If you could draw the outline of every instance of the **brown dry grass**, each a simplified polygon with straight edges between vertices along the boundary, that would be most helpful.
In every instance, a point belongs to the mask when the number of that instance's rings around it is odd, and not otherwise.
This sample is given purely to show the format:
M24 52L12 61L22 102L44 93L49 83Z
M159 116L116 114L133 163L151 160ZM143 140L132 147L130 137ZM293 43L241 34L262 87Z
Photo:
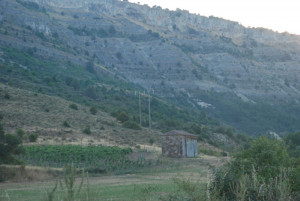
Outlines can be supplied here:
M4 177L5 183L20 182L42 181L49 180L56 178L62 171L62 169L56 168L52 168L36 167L32 166L12 165L1 165L0 167Z
M42 144L80 144L84 145L93 144L128 146L134 147L138 144L149 145L149 141L150 137L154 139L156 144L160 144L160 132L158 131L145 129L139 130L134 130L123 128L119 122L108 114L104 112L100 111L95 115L90 114L89 107L77 104L78 110L72 109L68 106L74 102L67 101L61 98L42 94L37 94L33 92L12 87L0 83L0 113L4 116L2 123L7 133L15 133L16 129L21 128L27 133L38 133L39 137L37 143ZM86 135L81 131L88 126L90 126L92 133L91 135ZM71 127L67 128L63 126L63 121L67 121ZM4 96L5 92L10 95L10 99L5 99Z

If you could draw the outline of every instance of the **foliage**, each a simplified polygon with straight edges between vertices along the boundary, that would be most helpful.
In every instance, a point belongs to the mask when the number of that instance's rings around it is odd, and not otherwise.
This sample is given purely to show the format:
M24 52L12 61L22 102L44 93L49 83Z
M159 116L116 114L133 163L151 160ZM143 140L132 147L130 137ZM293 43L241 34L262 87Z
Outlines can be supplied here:
M290 159L287 152L287 148L284 142L274 139L269 139L266 137L260 137L252 142L249 148L234 155L234 160L228 163L219 169L214 171L214 178L211 184L210 191L220 198L225 195L226 200L271 200L278 196L282 196L286 199L281 200L289 200L291 193L289 174L291 174L289 168L291 164Z
M153 145L155 140L152 138L149 139L149 144L152 145Z
M24 129L18 128L16 132L17 135L22 139L25 134L25 131L23 130Z
M222 200L226 201L237 200L255 200L274 201L272 200L288 201L292 200L292 191L289 178L289 171L286 169L282 169L280 173L274 178L270 178L268 182L259 179L256 171L254 167L253 168L251 174L243 173L240 174L237 180L232 180L236 178L229 179L227 175L230 174L230 170L228 165L228 167L217 173L214 181L208 185L207 197L213 198L209 200ZM228 182L230 184L228 189L226 189Z
M117 51L116 56L119 60L122 60L122 54L119 52L118 53Z
M7 93L5 93L4 98L6 99L10 99L10 95Z
M69 123L66 121L64 121L63 124L64 127L70 128L71 127Z
M39 135L35 133L33 133L28 136L29 142L36 142Z
M123 112L122 112L118 114L116 118L118 118L116 119L123 123L129 120L129 117L127 113Z
M295 132L290 134L285 137L285 141L289 146L288 153L289 151L290 156L297 158L299 158L300 156L300 132Z
M218 110L211 108L204 109L215 117L224 121L228 124L236 128L248 133L252 133L254 135L258 135L267 130L275 130L279 132L289 132L294 131L300 129L300 119L297 117L300 112L300 105L296 104L292 101L285 104L277 104L271 105L263 102L257 101L255 103L242 101L241 99L234 94L228 93L220 93L213 91L199 91L199 97L205 102L218 106Z
M83 131L83 133L90 135L91 134L91 130L89 126L87 126Z
M73 103L69 105L69 108L76 110L78 110L78 106L75 104Z
M96 107L94 106L93 105L90 109L90 113L94 115L96 115L98 111Z
M130 121L125 121L123 124L124 127L127 128L136 130L140 130L141 129L139 125L138 124L134 122L129 120Z
M15 135L9 134L5 134L4 130L2 125L0 123L0 164L7 163L5 164L16 163L20 163L12 156L15 154L20 154L22 151L22 142L21 138Z
M100 146L93 146L65 145L57 146L53 145L35 146L24 146L25 152L17 157L19 160L23 160L26 164L30 165L52 167L64 167L65 165L73 163L76 168L85 168L88 172L93 173L112 173L119 174L130 173L135 172L143 168L152 167L160 164L160 160L154 161L150 160L146 160L142 157L140 157L136 160L131 160L125 156L133 151L129 148L112 147Z
M84 176L84 171L82 171L82 176L80 184L77 190L75 189L76 171L74 164L70 164L72 165L65 165L63 171L64 169L64 185L61 183L60 187L61 185L62 190L66 189L66 194L63 200L66 201L73 201L74 199L75 196L76 198L79 194L81 190L83 184Z
M36 11L40 10L39 9L39 5L37 3L30 1L25 1L17 0L17 2L28 9Z
M92 74L87 71L84 66L76 65L70 62L63 63L46 58L33 54L29 54L25 51L20 51L12 48L2 47L3 58L8 61L10 60L28 67L31 70L25 70L22 68L15 68L12 64L8 63L3 64L0 60L0 78L3 80L14 80L13 87L25 88L27 90L37 91L35 90L42 87L44 94L58 96L70 101L75 102L79 104L92 105L106 112L110 113L116 111L125 111L129 118L135 122L139 122L135 118L139 116L138 106L139 102L135 91L141 91L142 89L132 84L128 83L117 77L113 77L105 73L98 73ZM188 130L194 124L201 126L206 125L216 124L216 122L203 112L200 114L190 108L176 107L152 95L151 102L151 117L153 128L164 130L181 129ZM148 96L142 94L141 98L142 122L142 126L148 126ZM204 128L201 134L204 139L209 138Z
M89 72L93 74L93 73L97 73L96 72L94 68L94 63L91 61L89 61L86 65L86 70Z
M85 147L77 145L64 145L60 146L50 145L46 145L44 146L28 146L24 147L25 153L19 156L21 159L25 160L27 164L37 165L41 165L43 164L48 165L52 167L62 167L66 164L73 162L76 166L81 167L97 166L106 160L118 160L133 151L129 148L110 147L100 146L89 146ZM100 168L103 165L99 165Z
M243 166L243 171L249 174L251 171L251 165L253 165L258 174L258 177L262 177L267 181L271 178L273 178L277 176L282 168L290 167L290 161L286 146L283 141L280 141L276 139L270 139L266 137L262 136L252 142L249 149L238 153L235 156L236 165Z

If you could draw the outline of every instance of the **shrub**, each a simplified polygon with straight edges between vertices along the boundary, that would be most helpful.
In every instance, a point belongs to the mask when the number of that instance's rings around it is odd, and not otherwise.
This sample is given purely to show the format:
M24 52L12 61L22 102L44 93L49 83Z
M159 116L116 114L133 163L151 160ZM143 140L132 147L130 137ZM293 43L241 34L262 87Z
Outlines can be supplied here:
M118 59L118 60L122 60L122 55L119 51L118 53L117 51L116 56Z
M91 130L89 126L87 126L83 131L83 133L90 135L91 134Z
M154 144L154 139L152 138L149 139L149 144L152 145Z
M290 165L290 160L287 151L286 145L281 141L274 139L269 139L266 137L261 137L252 142L249 148L234 155L234 160L226 164L222 167L214 171L214 179L209 190L218 197L220 198L225 195L226 199L224 200L274 200L278 196L283 196L287 201L290 194L290 181L288 178L291 172L287 169ZM280 192L279 188L283 188Z
M287 151L287 146L281 141L274 139L269 139L266 137L261 137L256 140L252 142L249 149L238 153L235 156L236 165L241 165L246 173L251 173L251 165L254 165L254 168L258 171L258 175L268 181L268 179L276 177L280 172L281 169L290 165L290 160Z
M22 140L18 137L14 135L9 134L5 134L4 130L1 124L0 125L0 164L7 163L5 164L16 163L21 163L12 156L14 155L22 153L22 148L21 143L22 145Z
M25 136L25 131L23 129L19 128L18 128L16 132L17 135L21 138L23 138L24 134Z
M6 99L10 99L10 95L7 93L5 93L4 98Z
M96 115L98 111L96 107L92 106L90 109L90 113L94 115Z
M34 133L32 135L31 133L28 137L29 141L32 142L36 142L38 137L38 134Z
M91 73L94 74L96 73L94 66L94 63L91 61L89 61L86 65L86 70Z
M74 104L70 104L69 107L70 108L76 110L78 110L78 106L77 105L73 103Z
M3 116L0 112L0 120L4 119L3 118Z
M63 126L69 128L70 126L70 124L66 121L64 121L63 124Z
M85 91L85 95L90 98L95 99L97 98L97 92L95 88L93 87L88 87Z
M127 113L123 112L122 111L119 115L118 113L117 120L118 120L122 122L123 123L129 120L129 117Z
M123 123L123 126L126 128L137 130L140 130L141 129L139 125L136 123L132 121L127 121Z

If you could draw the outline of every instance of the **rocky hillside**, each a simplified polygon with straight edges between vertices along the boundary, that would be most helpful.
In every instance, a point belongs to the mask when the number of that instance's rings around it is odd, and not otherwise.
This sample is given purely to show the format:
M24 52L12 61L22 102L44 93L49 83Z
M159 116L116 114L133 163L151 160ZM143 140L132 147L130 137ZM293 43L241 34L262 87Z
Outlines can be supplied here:
M54 60L60 63L72 63L85 66L90 61L100 73L117 78L153 95L175 104L180 107L193 110L199 114L204 111L223 122L249 134L259 134L269 131L281 132L292 131L300 129L300 121L298 117L300 110L299 98L300 94L300 37L286 33L281 34L265 29L246 28L237 23L213 17L207 17L191 14L184 10L171 11L145 5L132 4L126 1L86 0L36 0L32 1L18 0L1 0L0 5L1 36L0 41L1 47L11 47L38 56ZM25 64L19 62L22 68L31 68ZM7 77L1 82L10 82Z

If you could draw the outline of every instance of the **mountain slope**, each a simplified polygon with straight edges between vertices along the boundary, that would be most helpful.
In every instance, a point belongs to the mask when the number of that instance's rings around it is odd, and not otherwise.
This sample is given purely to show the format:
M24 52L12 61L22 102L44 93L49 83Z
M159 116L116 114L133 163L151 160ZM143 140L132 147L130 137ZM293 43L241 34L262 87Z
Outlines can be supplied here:
M95 67L103 79L110 76L116 77L124 83L131 83L131 88L137 87L140 91L147 91L154 95L183 108L188 111L193 110L198 114L205 111L215 118L238 129L251 134L260 134L270 130L277 132L300 130L299 109L300 84L298 80L300 69L300 53L299 36L291 35L286 33L282 34L263 29L252 29L246 28L236 23L213 17L207 18L180 10L174 11L163 10L158 7L153 8L120 1L89 0L85 1L77 0L63 1L53 0L47 1L37 0L32 2L19 0L15 1L2 0L0 13L1 27L1 34L0 43L2 47L11 47L26 51L34 55L52 59L64 64L72 63L77 65L86 66L89 61L93 61ZM9 78L2 78L4 82L8 82ZM64 74L69 71L66 67Z
M77 105L78 109L73 109L69 106L75 103L68 101L61 98L50 96L21 89L17 89L6 85L0 84L0 101L1 99L0 111L3 118L3 125L8 132L15 133L18 128L22 128L27 134L35 133L39 134L38 143L41 144L81 144L85 145L90 144L129 146L133 147L140 144L149 144L149 140L152 138L156 145L160 143L160 131L144 129L142 130L135 130L124 128L120 122L106 113L99 111L94 115L90 113L90 107L82 105ZM88 126L91 131L90 135L83 132ZM6 93L10 98L3 98ZM64 122L67 122L69 126L65 126Z

